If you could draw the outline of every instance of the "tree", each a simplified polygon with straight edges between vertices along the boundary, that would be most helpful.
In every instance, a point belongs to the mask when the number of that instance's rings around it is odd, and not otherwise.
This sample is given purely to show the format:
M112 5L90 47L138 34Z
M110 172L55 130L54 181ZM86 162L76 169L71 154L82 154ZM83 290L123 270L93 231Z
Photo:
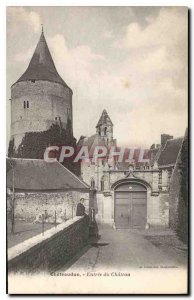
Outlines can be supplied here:
M75 150L76 146L76 140L73 136L72 128L72 124L70 119L68 118L66 128L63 128L61 122L54 124L52 124L48 130L39 132L27 132L23 138L18 148L14 153L14 157L22 158L43 159L45 150L48 146L52 146L52 145L60 147L64 145L72 146ZM70 160L65 160L62 164L78 176L80 172L80 168L78 162L77 164L73 163L72 159Z
M15 145L14 138L9 141L8 153L8 157L14 157L15 153Z
M188 192L188 179L189 181L188 174L188 137L187 134L183 142L181 152L181 159L179 164L179 168L181 177L180 185L181 185L180 189L180 193L178 209L178 221L179 219L178 228L178 234L182 240L186 243L188 243Z

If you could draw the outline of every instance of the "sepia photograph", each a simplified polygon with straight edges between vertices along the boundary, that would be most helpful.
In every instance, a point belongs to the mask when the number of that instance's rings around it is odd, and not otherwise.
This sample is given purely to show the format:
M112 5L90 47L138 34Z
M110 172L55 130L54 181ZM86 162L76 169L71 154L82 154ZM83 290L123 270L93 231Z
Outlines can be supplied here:
M185 6L7 6L6 11L6 181L7 293L13 295L20 294L72 294L76 295L119 294L153 294L188 295L189 267L189 169L188 76L188 39L189 9Z

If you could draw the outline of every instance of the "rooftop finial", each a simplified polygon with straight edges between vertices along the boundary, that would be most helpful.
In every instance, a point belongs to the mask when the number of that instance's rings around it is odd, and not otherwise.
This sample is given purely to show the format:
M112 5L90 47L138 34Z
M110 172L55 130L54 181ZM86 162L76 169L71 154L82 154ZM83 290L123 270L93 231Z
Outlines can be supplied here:
M43 32L43 24L41 24L42 28L42 34Z

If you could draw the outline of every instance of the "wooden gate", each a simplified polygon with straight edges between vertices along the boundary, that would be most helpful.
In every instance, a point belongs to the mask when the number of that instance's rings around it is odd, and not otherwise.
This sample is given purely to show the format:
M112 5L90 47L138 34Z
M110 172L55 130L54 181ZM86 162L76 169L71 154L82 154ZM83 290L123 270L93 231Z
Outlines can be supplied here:
M147 217L147 192L146 188L142 185L135 183L125 183L118 186L115 190L115 224L116 228L145 228Z

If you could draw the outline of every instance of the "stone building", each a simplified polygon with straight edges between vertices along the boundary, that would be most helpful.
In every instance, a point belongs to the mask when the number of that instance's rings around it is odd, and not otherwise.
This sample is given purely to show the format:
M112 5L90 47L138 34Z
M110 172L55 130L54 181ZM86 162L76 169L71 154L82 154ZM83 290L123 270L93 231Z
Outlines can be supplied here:
M59 223L71 218L76 215L76 207L82 197L85 199L84 203L87 214L89 210L90 187L57 161L49 163L39 159L7 158L7 204L8 220L11 215L13 207L13 195L14 197L14 204L15 218L18 219L30 222L41 222L42 214L46 217L46 222L54 222L56 216L56 221Z
M178 235L184 242L188 243L188 230L189 208L188 210L189 205L188 201L189 195L188 196L189 190L189 172L188 157L189 153L188 130L186 130L184 138L180 149L178 155L175 166L173 170L170 182L169 195L170 195L169 208L169 219L170 227L176 231Z
M27 69L21 77L12 85L11 90L11 140L16 152L26 133L33 132L40 132L48 130L53 124L59 124L62 128L66 128L68 120L71 122L71 129L73 128L72 101L72 91L60 76L57 71L50 53L43 31L42 32L39 41ZM62 144L65 141L61 141Z
M83 180L89 185L96 190L96 196L94 206L96 210L96 217L99 222L107 223L116 228L147 228L155 226L160 227L169 227L169 186L171 174L176 162L177 157L182 143L182 138L174 140L172 136L163 134L161 137L161 145L152 145L149 151L150 159L149 163L141 163L143 164L111 161L106 157L99 159L95 162L91 160L88 162L82 161L81 166L81 175ZM102 115L96 127L97 129L96 134L88 138L83 137L78 141L78 146L88 146L90 150L97 145L116 145L116 141L113 137L113 125L106 111L103 111Z

